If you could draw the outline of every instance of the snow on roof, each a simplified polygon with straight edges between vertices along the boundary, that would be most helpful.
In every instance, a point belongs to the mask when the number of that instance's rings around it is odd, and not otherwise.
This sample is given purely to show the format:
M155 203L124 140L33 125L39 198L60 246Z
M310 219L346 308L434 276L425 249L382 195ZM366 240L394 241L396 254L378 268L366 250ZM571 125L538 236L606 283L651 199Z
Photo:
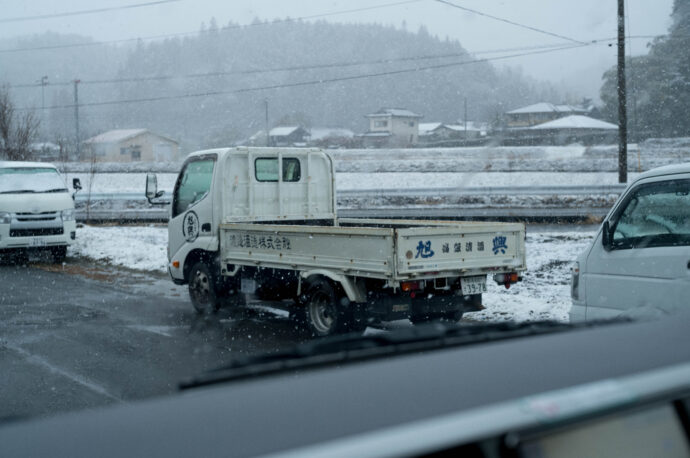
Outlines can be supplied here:
M0 161L0 168L14 168L18 167L19 168L55 168L54 164L48 163L38 162L16 161Z
M690 173L690 161L689 163L685 163L668 165L655 168L647 171L639 175L635 180L635 182L645 178L659 176L676 174L685 173Z
M288 136L290 135L300 128L299 126L282 126L273 128L268 132L271 137Z
M90 138L84 141L84 143L115 143L129 139L137 136L148 131L147 129L117 129L105 132Z
M419 135L425 135L430 133L438 128L443 125L442 123L438 122L432 122L430 123L419 123Z
M383 108L375 113L367 115L367 117L395 116L396 117L408 117L421 118L422 116L415 113L409 110L397 108Z
M589 117L581 115L572 115L530 127L533 130L556 129L594 129L617 130L619 127L613 124Z
M473 122L468 121L467 124L467 131L483 131L484 129L478 126ZM448 124L450 125L444 125L448 128L455 131L463 131L465 130L465 126L464 124L460 124L452 125Z
M513 110L506 113L509 114L517 114L540 113L550 113L554 112L559 113L566 113L573 112L584 113L588 111L584 108L567 105L556 105L549 103L542 102Z
M331 137L340 137L351 138L355 135L351 130L343 128L334 128L319 127L315 128L310 128L310 136L312 141L316 141L325 139Z

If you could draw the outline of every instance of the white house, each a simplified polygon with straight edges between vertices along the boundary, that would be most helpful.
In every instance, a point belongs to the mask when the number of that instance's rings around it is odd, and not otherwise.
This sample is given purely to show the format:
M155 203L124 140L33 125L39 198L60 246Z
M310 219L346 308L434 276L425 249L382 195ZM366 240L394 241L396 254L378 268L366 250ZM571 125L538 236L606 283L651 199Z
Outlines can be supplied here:
M358 136L362 141L364 147L408 147L414 145L418 142L419 130L419 120L422 116L409 110L396 108L383 108L377 112L365 116L369 119L369 130L365 133Z
M167 162L179 159L179 143L167 137L153 133L147 129L119 129L108 131L83 141L82 159L87 160L94 159L100 162L133 162L137 161L150 162Z

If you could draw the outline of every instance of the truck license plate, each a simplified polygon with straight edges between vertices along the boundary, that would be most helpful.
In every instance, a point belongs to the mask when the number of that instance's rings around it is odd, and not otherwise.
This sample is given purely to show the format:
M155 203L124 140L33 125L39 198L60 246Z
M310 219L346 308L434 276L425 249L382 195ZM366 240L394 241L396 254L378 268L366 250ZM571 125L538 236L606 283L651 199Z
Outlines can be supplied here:
M479 276L475 277L462 277L461 282L462 291L463 295L472 295L479 294L487 292L486 280L486 276Z
M32 247L42 247L46 245L46 241L41 238L40 238L35 237L30 239L29 244Z

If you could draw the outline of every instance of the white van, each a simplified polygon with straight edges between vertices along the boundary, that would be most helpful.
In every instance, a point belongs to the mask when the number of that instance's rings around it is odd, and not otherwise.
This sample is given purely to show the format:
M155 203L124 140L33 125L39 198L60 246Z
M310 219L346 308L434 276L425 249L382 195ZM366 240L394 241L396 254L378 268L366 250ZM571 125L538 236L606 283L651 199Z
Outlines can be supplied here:
M690 309L690 163L654 169L642 174L628 186L607 216L592 243L579 257L573 267L571 286L572 308L570 313L571 321L591 320L622 315L636 317L652 316L672 313L681 309Z
M76 238L76 226L74 214L74 200L58 170L51 164L31 162L0 161L0 254L9 254L24 259L29 249L46 249L51 251L57 263L65 258L68 246L72 244ZM73 183L75 190L82 189L79 180L75 179Z

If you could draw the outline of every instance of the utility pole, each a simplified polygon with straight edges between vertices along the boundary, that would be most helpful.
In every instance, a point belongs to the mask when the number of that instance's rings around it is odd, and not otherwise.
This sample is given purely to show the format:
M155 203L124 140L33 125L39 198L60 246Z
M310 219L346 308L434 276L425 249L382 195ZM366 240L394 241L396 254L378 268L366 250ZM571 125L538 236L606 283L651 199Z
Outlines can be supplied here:
M617 67L618 85L619 120L618 124L619 128L619 163L618 167L619 177L619 183L627 183L627 111L626 88L625 61L625 19L624 4L625 0L618 0L618 34L617 38L618 44L618 63Z
M45 111L45 86L48 84L47 79L48 81L48 76L42 76L40 80L41 89L42 95L42 112L44 115Z
M80 82L80 80L76 79L74 81L74 102L75 128L76 152L78 160L82 159L81 158L80 142L79 123L79 113L78 90L78 85Z
M464 101L464 117L463 115L464 123L464 142L466 145L467 139L467 99L465 96Z
M264 99L265 107L265 122L266 142L266 147L270 146L269 126L268 107L268 99Z

